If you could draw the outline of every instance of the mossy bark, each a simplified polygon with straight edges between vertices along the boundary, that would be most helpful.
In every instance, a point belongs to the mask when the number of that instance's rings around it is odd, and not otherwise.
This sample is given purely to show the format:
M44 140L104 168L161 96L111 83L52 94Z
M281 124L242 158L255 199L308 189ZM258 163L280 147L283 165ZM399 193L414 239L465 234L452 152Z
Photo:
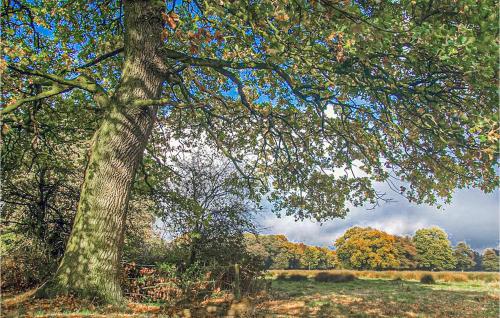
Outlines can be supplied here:
M61 294L73 294L82 298L96 299L108 303L118 303L123 300L120 286L121 260L125 222L130 194L136 170L152 130L157 109L153 107L145 108L133 107L132 103L139 99L154 99L160 96L163 79L159 49L162 44L161 37L162 26L161 13L161 1L124 1L125 25L125 55L121 79L108 107L108 114L103 120L92 141L89 159L77 212L70 237L62 260L54 277L37 291L39 297L50 297Z

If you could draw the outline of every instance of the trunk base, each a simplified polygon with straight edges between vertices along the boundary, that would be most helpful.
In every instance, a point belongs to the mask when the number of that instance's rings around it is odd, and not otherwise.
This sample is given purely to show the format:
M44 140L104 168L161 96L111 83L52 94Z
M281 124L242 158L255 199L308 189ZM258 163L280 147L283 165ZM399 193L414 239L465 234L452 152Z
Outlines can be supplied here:
M52 299L58 296L73 296L79 299L83 299L102 304L110 304L119 305L123 303L124 299L122 295L121 288L119 284L111 282L99 286L87 284L63 283L55 279L51 279L39 287L36 291L34 295L35 298L44 299ZM75 286L82 286L79 288L75 288Z

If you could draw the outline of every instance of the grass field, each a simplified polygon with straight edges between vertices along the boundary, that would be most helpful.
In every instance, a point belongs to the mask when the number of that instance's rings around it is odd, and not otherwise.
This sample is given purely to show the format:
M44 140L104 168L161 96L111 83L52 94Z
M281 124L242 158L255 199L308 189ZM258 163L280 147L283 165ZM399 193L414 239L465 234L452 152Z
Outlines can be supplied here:
M160 304L146 304L130 303L121 307L100 307L93 304L63 299L33 301L30 297L30 292L19 295L13 295L2 298L2 317L167 317L174 312L179 317L264 317L268 318L303 317L440 317L499 317L500 286L498 273L471 273L449 272L431 273L436 279L436 284L421 284L418 279L429 272L419 272L327 271L333 275L353 274L358 278L351 281L337 282L317 282L313 279L319 271L270 271L266 278L272 288L245 298L239 302L235 302L230 295L208 299L202 303L188 308L179 307L175 311ZM298 281L290 280L288 276L294 276Z
M360 278L350 282L330 283L324 283L314 282L313 277L319 271L271 271L274 277L284 273L288 275L304 275L310 279L303 281L294 281L275 279L272 283L272 300L259 304L259 313L271 317L499 317L499 295L500 291L497 273L459 273L455 272L437 273L431 273L437 277L437 283L429 285L420 283L416 279L427 272L379 272L329 271L333 273L353 273ZM405 277L410 277L416 280L406 280Z

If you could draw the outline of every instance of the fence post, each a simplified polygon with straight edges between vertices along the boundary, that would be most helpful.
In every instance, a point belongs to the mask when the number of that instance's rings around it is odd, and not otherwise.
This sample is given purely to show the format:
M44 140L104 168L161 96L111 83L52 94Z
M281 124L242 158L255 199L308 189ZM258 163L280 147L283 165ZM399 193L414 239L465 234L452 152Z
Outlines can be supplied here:
M241 299L240 280L240 267L238 263L237 262L234 266L235 273L234 288L234 295L236 300L238 301Z

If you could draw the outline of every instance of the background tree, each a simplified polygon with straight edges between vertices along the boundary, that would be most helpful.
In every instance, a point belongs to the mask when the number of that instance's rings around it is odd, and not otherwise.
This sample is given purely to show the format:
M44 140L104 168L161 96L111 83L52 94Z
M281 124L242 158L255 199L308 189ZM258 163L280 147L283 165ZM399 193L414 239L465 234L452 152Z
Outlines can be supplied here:
M487 271L499 271L500 269L500 264L499 266L500 259L498 253L498 252L493 249L489 248L490 249L485 249L482 256L482 270Z
M358 206L364 203L377 203L380 196L373 188L373 182L389 182L394 177L411 185L400 191L412 202L436 203L439 196L449 200L455 188L473 186L489 192L497 187L498 138L496 56L497 13L495 1L468 2L368 1L227 2L114 0L103 3L76 1L60 6L59 2L7 1L2 8L2 42L8 44L2 54L3 102L2 119L5 128L25 124L38 101L46 100L50 111L57 113L70 102L78 102L77 114L89 113L95 119L96 128L89 145L88 162L74 222L65 253L55 277L37 295L49 296L65 292L115 303L121 300L119 275L128 203L137 168L150 138L157 116L163 124L176 128L177 139L192 140L205 134L210 137L212 147L217 148L229 158L254 189L254 198L267 193L275 208L298 218L324 219L344 216L348 211L346 201ZM354 175L350 171L357 165L367 176ZM340 168L347 173L339 177L330 172ZM332 110L336 116L327 116L327 109Z
M245 248L247 253L251 255L255 258L261 260L262 265L263 263L264 268L267 268L267 263L269 259L269 254L267 250L262 243L258 240L257 235L250 233L245 233L244 236Z
M321 261L321 257L322 251L318 248L314 246L307 246L304 248L303 259L303 266L308 269L314 269L319 267Z
M474 252L465 242L459 242L455 248L454 251L454 256L456 260L456 269L458 270L465 271L472 270L475 266L476 264L474 258L475 257Z
M273 269L329 269L338 267L338 263L335 251L329 249L329 248L307 245L303 243L295 243L291 242L283 235L259 235L245 234L247 251L252 254L265 256L265 267Z
M398 257L398 250L395 245L395 237L384 232L369 227L365 228L357 227L352 227L345 232L342 236L338 238L335 242L337 256L340 261L346 268L361 269L384 269L397 268L400 264Z
M321 259L320 266L320 268L329 269L339 268L340 266L339 261L338 263L337 255L335 251L328 248L321 248L323 252Z
M259 240L266 249L269 255L269 256L266 262L266 268L275 269L284 269L289 267L290 263L290 256L288 244L288 239L283 235L259 235L258 238Z
M475 264L474 269L476 271L481 271L482 269L482 256L479 252L475 251L474 252L474 260Z
M456 261L454 257L450 242L445 231L437 227L417 230L413 238L414 243L417 251L418 267L422 269L431 270L450 270L455 268Z
M395 246L398 252L398 258L399 264L398 269L413 269L417 268L417 251L415 246L411 238L407 236L394 236L395 240Z
M229 160L224 158L214 150L205 147L202 139L190 146L178 145L175 158L165 164L171 176L156 188L155 195L158 213L163 223L164 230L174 238L182 238L182 243L189 251L187 259L183 260L186 266L190 266L196 262L213 263L224 265L230 265L236 263L244 254L244 232L256 232L252 221L257 207L248 200L248 192L242 178Z

